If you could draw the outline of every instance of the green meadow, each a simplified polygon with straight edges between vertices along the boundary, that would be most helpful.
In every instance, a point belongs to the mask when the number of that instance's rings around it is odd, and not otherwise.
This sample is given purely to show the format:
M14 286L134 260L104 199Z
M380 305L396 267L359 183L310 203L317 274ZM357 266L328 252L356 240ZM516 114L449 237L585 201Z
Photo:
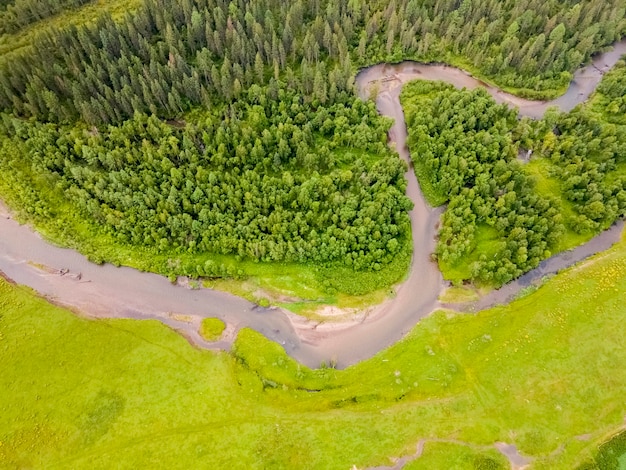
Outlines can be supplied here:
M536 291L507 306L468 315L439 311L423 321L402 341L366 361L345 370L305 368L286 356L281 347L249 329L240 331L232 353L217 353L196 349L175 332L155 321L89 320L47 303L25 288L0 281L0 461L1 468L202 468L358 468L391 463L393 457L414 456L418 441L425 440L422 456L411 461L406 468L505 468L505 461L492 446L498 440L516 445L521 453L533 459L531 469L603 468L597 462L622 462L624 458L602 459L598 447L623 427L626 388L625 309L621 295L626 289L626 244L624 240L612 249L554 277Z

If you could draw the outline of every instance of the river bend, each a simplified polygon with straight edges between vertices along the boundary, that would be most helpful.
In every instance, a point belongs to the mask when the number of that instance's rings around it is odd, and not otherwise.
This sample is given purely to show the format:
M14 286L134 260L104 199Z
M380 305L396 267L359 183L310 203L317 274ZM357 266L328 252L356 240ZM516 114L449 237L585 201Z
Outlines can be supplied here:
M8 278L32 288L52 301L93 318L157 319L175 329L195 344L206 348L229 349L238 328L250 327L284 346L288 354L307 366L316 367L323 361L332 361L342 368L372 356L402 338L419 320L440 306L437 300L444 284L437 266L430 257L435 245L436 225L444 208L430 208L423 197L413 171L406 142L407 132L399 96L403 84L413 79L444 80L458 87L475 88L482 85L498 102L519 108L520 115L540 118L549 106L556 106L565 111L586 100L600 81L604 72L612 67L626 51L626 40L617 43L612 51L597 56L592 64L577 71L566 94L552 101L537 102L521 99L490 86L453 67L405 62L396 65L380 64L362 70L355 78L361 97L367 97L373 83L378 83L377 106L380 113L395 119L389 134L390 143L409 165L407 194L415 204L410 213L414 253L408 278L397 288L395 297L359 316L358 320L341 323L318 323L309 321L281 309L265 309L227 293L172 284L164 277L126 267L93 264L76 251L57 247L45 241L28 226L17 224L6 208L0 206L0 271ZM591 254L608 248L620 237L620 226L600 235L581 247L547 260L536 270L480 301L477 307L482 308L507 299L538 276L564 267ZM219 317L228 324L225 339L215 343L206 343L197 332L203 317Z

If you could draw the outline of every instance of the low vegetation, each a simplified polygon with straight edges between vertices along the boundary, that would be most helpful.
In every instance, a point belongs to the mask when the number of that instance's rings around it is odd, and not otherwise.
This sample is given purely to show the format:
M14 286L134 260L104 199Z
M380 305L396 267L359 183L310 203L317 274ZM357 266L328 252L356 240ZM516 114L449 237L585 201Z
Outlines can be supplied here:
M614 248L551 279L533 293L509 305L470 316L440 312L422 321L404 340L367 361L347 369L307 369L286 356L282 348L250 330L243 330L237 340L233 356L194 349L180 336L155 321L85 320L33 297L29 291L0 281L0 360L4 366L0 381L0 442L0 465L6 467L72 467L109 468L113 463L121 468L157 465L173 467L212 466L347 468L389 463L389 457L412 456L420 439L426 439L423 462L416 458L409 468L422 468L424 463L439 463L445 454L463 468L472 469L503 462L489 447L497 440L515 444L522 454L533 458L532 469L572 469L590 460L599 445L621 427L624 413L624 313L621 294L626 288L626 241Z
M469 286L449 286L439 297L439 301L446 303L461 303L474 301L479 298L479 293L476 289Z
M200 333L203 338L208 341L215 341L219 340L226 327L225 323L221 320L217 318L204 318L201 323Z
M592 101L592 109L600 113L611 123L626 125L626 61L623 57L603 78L602 82L598 87Z
M494 449L477 448L453 442L434 442L426 442L421 456L404 466L402 470L422 470L445 469L500 470L506 470L510 468L510 464L505 457Z
M598 451L592 461L583 464L576 470L591 470L614 469L621 470L626 467L626 432L622 431L622 432L614 436L607 442L598 447Z

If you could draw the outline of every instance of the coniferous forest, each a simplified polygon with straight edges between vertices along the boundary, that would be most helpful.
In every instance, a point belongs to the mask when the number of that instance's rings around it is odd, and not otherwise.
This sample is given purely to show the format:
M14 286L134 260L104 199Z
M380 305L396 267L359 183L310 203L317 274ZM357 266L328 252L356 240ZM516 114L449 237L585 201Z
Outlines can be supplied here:
M419 106L405 106L413 158L425 187L430 188L429 195L435 205L449 203L443 216L436 252L437 259L446 264L453 264L468 259L475 239L488 232L499 244L495 250L485 250L470 266L470 278L500 285L537 266L563 231L560 214L551 200L540 195L534 189L532 179L517 160L517 152L513 134L518 124L516 113L505 105L496 105L482 88L471 92L454 90L450 85L416 81L406 86L403 92L404 100L418 99ZM420 95L429 95L434 89L438 91L432 99L419 99Z
M52 16L70 8L76 8L89 2L90 0L17 0L13 2L9 1L0 2L0 35L14 33L27 26Z
M149 0L119 19L104 15L90 23L43 30L32 43L0 59L1 167L7 178L4 197L37 219L60 219L64 215L46 194L59 194L86 223L120 243L161 253L214 254L267 262L291 262L348 267L355 271L383 271L401 255L406 260L410 245L409 200L405 195L405 166L386 144L390 121L378 115L372 102L363 102L355 95L354 76L360 66L409 58L462 66L510 91L529 98L553 98L569 84L573 71L626 33L625 1L488 0L296 1ZM559 247L559 238L569 231L593 233L611 224L625 209L624 177L619 176L624 150L623 106L624 73L619 67L600 87L594 110L582 109L536 122L518 121L516 112L495 104L484 92L457 91L439 84L415 85L404 94L421 103L418 111L406 115L417 173L435 204L448 203L435 255L441 263L466 264L460 277L498 286L529 270ZM0 5L0 34L5 36L85 1L14 0ZM514 159L521 147L550 162L550 176L562 192L548 195L535 188L533 175ZM224 276L222 267L209 259L184 273L202 276ZM496 240L482 252L476 240Z

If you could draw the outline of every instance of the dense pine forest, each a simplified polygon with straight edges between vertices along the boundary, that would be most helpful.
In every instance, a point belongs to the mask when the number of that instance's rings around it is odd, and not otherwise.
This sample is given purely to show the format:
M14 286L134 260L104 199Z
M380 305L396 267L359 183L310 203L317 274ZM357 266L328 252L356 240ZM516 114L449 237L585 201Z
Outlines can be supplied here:
M444 272L454 279L469 279L500 285L535 267L558 247L564 235L586 237L608 227L626 212L626 127L614 124L615 107L620 105L626 83L622 65L617 67L600 85L592 107L579 107L570 113L549 113L542 121L518 120L515 111L496 103L484 90L460 91L442 83L416 81L405 86L402 97L409 133L409 144L416 171L426 195L433 205L449 204L443 216L435 254ZM552 183L553 192L537 186L533 169L539 164L543 173L540 180ZM531 152L533 156L530 164L522 163L517 156ZM610 93L621 93L616 99L610 98Z
M73 120L79 116L88 123L108 123L131 117L136 110L169 118L200 104L208 106L238 98L240 93L254 83L262 85L274 78L322 101L334 100L338 92L351 89L354 66L405 57L438 60L459 56L501 85L522 88L531 96L568 84L573 71L594 52L621 37L626 30L623 1L602 2L510 1L458 1L348 2L297 1L286 5L277 0L244 2L147 0L144 7L117 23L107 16L90 26L49 33L27 51L0 67L0 107L18 114L53 121Z
M79 7L92 0L67 0L63 1L55 0L17 0L13 2L0 2L0 35L14 33L27 26L54 15L63 11L66 9Z
M536 193L532 179L517 160L517 147L514 143L514 134L518 124L516 112L505 105L497 105L484 90L457 91L451 85L418 81L405 85L403 95L411 152L422 185L433 205L449 204L443 216L435 255L444 266L462 263L471 269L464 277L500 285L537 266L541 260L549 255L549 247L554 246L563 229L560 215L553 202ZM496 239L496 243L481 249L476 260L470 256L476 240L483 238Z
M45 194L60 194L94 231L108 234L116 243L145 248L157 253L210 253L250 260L346 266L356 271L383 271L397 258L407 259L410 237L404 165L385 144L389 121L377 115L373 104L355 98L354 76L359 66L408 58L457 64L525 97L545 98L557 95L570 82L573 71L597 52L626 34L625 1L505 0L293 1L147 0L137 9L116 20L106 14L86 25L44 30L31 45L0 59L1 167L11 182L2 195L40 220L63 219L63 212ZM624 129L581 110L538 123L519 123L515 112L494 104L483 92L468 93L433 84L415 86L409 94L429 96L409 121L416 168L434 203L450 203L443 220L436 257L452 265L466 258L463 278L499 285L535 266L555 248L559 236L571 229L593 233L624 214L623 180L609 173L621 164ZM0 36L9 41L11 33L85 2L73 1L16 0L2 3ZM558 199L534 189L533 176L514 159L521 144L550 160L551 172L577 216L576 223L564 219ZM619 120L624 95L623 72L618 71L599 90L608 102L596 104ZM221 276L224 270L207 260L185 274ZM476 239L503 240L477 253Z

